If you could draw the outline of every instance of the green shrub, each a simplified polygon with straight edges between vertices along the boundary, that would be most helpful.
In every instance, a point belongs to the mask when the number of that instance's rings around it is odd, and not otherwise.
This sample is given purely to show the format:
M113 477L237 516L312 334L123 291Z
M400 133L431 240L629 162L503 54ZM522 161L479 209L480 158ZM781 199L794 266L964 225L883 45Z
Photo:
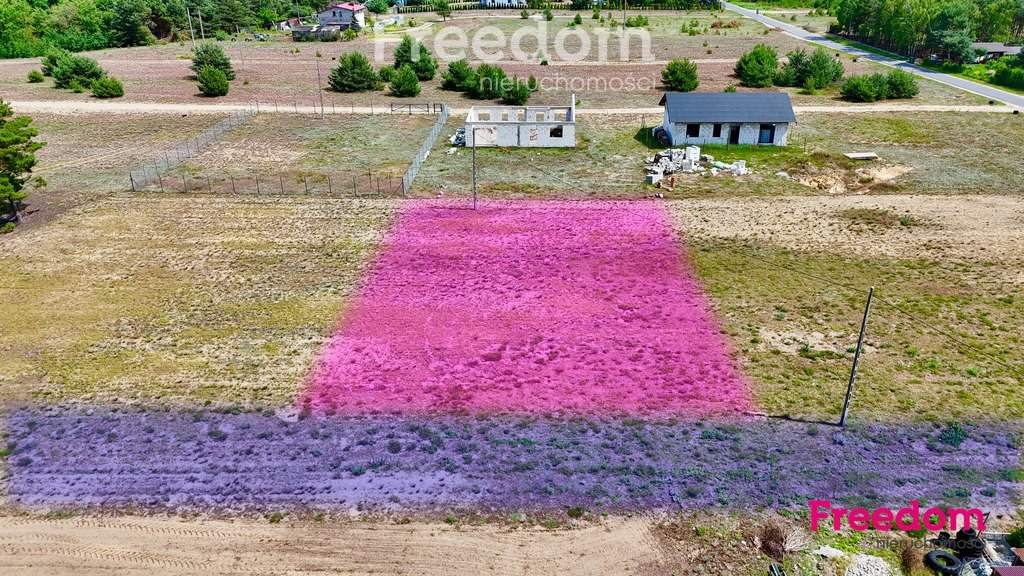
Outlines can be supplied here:
M416 74L418 79L422 81L429 81L435 77L437 68L437 63L430 53L426 46L421 44L419 48L419 58L412 62L411 66Z
M873 102L878 100L882 97L879 93L878 85L878 81L873 81L871 76L861 75L847 78L842 84L840 88L840 92L843 99L853 102Z
M221 69L210 66L208 66L200 70L197 78L199 91L205 96L210 97L218 97L226 95L229 90L229 82L226 75Z
M962 426L955 422L951 422L939 433L939 441L945 444L955 447L960 447L966 439L968 435L967 431Z
M772 86L774 81L778 65L778 58L775 49L763 44L758 44L749 52L741 56L734 69L743 86L762 88Z
M377 14L382 14L388 12L388 5L386 0L369 0L365 5L366 9L371 12Z
M108 76L94 81L91 88L94 97L102 99L123 97L124 93L123 85L119 80L112 76Z
M340 55L338 59L338 66L331 71L328 80L330 90L338 92L349 93L373 90L381 88L381 81L378 75L373 69L368 59L362 54L358 52Z
M490 64L484 63L477 70L477 79L475 83L471 88L467 90L467 94L473 98L485 100L490 99L496 99L502 97L503 89L509 81L505 72L502 68Z
M198 75L204 68L211 67L220 70L228 81L235 79L235 73L229 59L225 54L219 45L211 43L205 43L197 46L194 52L190 68Z
M397 97L414 97L419 95L421 89L419 84L419 80L413 68L410 65L406 64L397 69L391 82L390 87L390 95Z
M67 87L72 93L82 93L84 90L83 86L79 82L78 80L71 80Z
M0 235L9 233L14 231L16 226L14 222L7 222L0 226Z
M737 90L735 86L731 84L730 84L725 87L724 92L729 93L733 93L737 92Z
M876 73L871 75L849 77L843 83L840 89L841 96L847 100L855 102L871 102L888 99L903 98L912 98L920 91L917 82L913 75L901 70L895 69L886 74Z
M649 26L649 19L645 16L639 15L635 17L630 17L626 18L624 26L628 28L633 27L640 28Z
M532 92L529 82L525 82L515 77L512 81L507 83L503 90L501 100L504 104L521 106L527 104Z
M441 87L446 90L461 91L470 91L477 83L478 78L476 70L465 59L461 59L449 63L447 72L442 73Z
M57 67L52 69L52 73L55 88L66 88L74 90L76 86L80 92L82 86L91 86L94 81L106 76L105 72L94 59L79 55L67 54L56 61Z
M552 21L554 18L553 14L550 8L545 8L543 13L546 21Z
M69 51L61 49L51 49L42 57L41 62L42 74L45 76L53 76L53 70L57 68L61 59L70 55Z
M907 99L915 97L919 92L919 87L916 79L913 74L899 69L895 69L890 71L887 77L887 97L891 99Z
M844 71L842 64L833 56L824 49L819 47L810 55L804 50L798 50L787 54L788 62L776 73L774 83L779 86L802 87L811 92L821 89L836 82L842 78Z
M28 73L27 78L29 83L39 83L44 81L44 76L40 71L33 69Z
M672 59L661 73L663 84L667 90L681 92L689 92L695 90L699 84L696 64L689 60L689 59Z
M378 71L378 75L379 79L383 82L390 82L394 76L395 70L394 66L390 65L385 65Z
M350 41L355 40L358 36L357 31L351 28L348 28L342 33L341 38L344 41Z
M1024 548L1024 527L1023 527L1011 533L1006 537L1006 541L1009 546L1013 548Z
M576 13L575 16L572 21L574 25L582 25L583 21L582 17L580 13Z
M523 19L528 19L529 17L529 12L525 9L520 12L520 18Z

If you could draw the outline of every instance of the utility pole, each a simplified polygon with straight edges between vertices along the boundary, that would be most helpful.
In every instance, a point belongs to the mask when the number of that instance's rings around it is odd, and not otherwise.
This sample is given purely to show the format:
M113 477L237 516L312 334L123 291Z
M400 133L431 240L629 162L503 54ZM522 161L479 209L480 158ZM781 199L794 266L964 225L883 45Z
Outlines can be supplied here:
M473 181L472 185L473 205L473 210L477 210L477 173L476 150L477 146L476 127L472 127L472 134L473 141L472 152L472 175Z
M201 39L205 41L205 35L203 21L201 13L201 9L197 6L197 14L198 16L201 33Z
M323 89L321 76L320 61L320 57L316 57L317 73L318 78L319 96L320 103L321 109L320 116L321 114L321 121L325 118L323 94Z
M847 419L850 402L853 391L858 367L864 339L873 296L873 286L869 290L868 298L863 317L849 381L839 425L840 427L844 427Z
M186 6L186 11L188 19L189 26L190 32L190 36L192 43L193 51L195 51L196 43L194 37L194 31L190 11L189 7Z

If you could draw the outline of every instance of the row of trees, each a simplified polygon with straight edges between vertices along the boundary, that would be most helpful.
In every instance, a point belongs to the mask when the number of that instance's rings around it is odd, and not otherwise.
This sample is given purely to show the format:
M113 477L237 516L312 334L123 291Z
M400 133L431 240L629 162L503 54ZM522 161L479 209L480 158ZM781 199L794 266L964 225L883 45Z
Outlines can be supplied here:
M394 52L395 63L376 70L362 53L351 53L340 56L337 67L332 70L328 78L329 88L334 91L348 93L383 89L386 82L389 86L389 94L398 97L416 97L421 91L419 82L432 80L437 74L437 62L426 47L406 35ZM480 99L499 99L506 104L521 105L527 102L532 92L538 88L534 78L525 81L514 77L509 77L502 68L484 63L475 69L465 60L458 60L450 63L447 71L442 73L441 87L446 90L461 91L471 98Z
M186 37L189 27L187 9L191 11L196 36L200 35L200 19L203 33L209 37L220 37L247 28L268 28L273 22L288 17L313 15L323 4L322 0L35 0L3 0L0 4L0 58L41 56L54 47L76 52L118 46L124 47L149 44L160 38Z
M328 78L329 88L334 91L348 93L383 89L384 82L389 84L389 94L398 97L413 97L420 93L419 81L428 81L436 77L437 63L425 45L415 42L411 36L405 35L394 53L394 64L382 67L379 71L374 70L368 59L361 53L342 54L338 60L338 66L332 70Z
M787 53L787 63L780 67L777 51L772 47L764 44L758 44L749 52L741 56L736 65L734 70L742 86L761 88L774 86L797 87L803 88L808 92L813 92L824 88L840 80L844 73L843 65L829 53L820 47L810 54L803 49Z
M936 54L943 58L959 62L972 62L977 55L970 45L974 41L991 41L1018 42L1024 41L1024 0L839 0L834 9L838 22L833 30L874 46L909 56L929 56Z

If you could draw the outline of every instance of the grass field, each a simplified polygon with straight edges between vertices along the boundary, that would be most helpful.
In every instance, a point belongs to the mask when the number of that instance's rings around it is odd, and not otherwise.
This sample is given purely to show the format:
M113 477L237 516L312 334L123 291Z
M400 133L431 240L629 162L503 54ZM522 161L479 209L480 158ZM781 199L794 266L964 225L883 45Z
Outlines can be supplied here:
M0 289L2 293L0 346L6 353L0 377L10 403L32 399L145 402L160 404L184 402L279 406L288 402L327 332L389 223L393 206L389 201L191 198L171 195L158 197L112 197L75 210L48 225L4 238L0 248Z
M39 131L38 139L47 143L36 155L38 163L33 173L47 180L47 186L33 191L28 203L29 224L39 221L45 221L69 207L128 187L128 172L143 163L151 162L166 150L200 133L223 118L220 114L162 115L92 113L88 114L33 114L33 127Z
M758 399L767 412L805 419L837 419L869 285L877 287L875 299L856 399L861 416L884 420L1017 420L1024 412L1017 391L1024 376L1024 363L1017 352L1024 329L1024 282L1018 222L1024 204L1016 197L983 197L972 200L955 197L874 196L866 197L695 200L670 203L690 246L693 258L755 386Z

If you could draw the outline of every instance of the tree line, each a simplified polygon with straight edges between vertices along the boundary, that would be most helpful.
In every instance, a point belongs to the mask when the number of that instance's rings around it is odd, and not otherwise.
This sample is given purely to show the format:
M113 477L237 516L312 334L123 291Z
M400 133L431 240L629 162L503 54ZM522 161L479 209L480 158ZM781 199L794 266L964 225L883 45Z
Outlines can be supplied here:
M1024 43L1024 0L838 0L831 9L838 19L832 30L870 45L903 55L929 57L934 53L943 59L959 62L971 62L978 56L970 44L975 41L998 41L1017 44Z
M196 35L200 36L200 18L203 32L207 37L223 38L240 30L256 28L268 28L276 21L289 17L314 15L326 3L320 0L26 0L3 0L0 4L0 58L10 58L40 56L55 48L76 52L113 47L126 47L150 44L159 39L177 40L188 37L190 10Z

